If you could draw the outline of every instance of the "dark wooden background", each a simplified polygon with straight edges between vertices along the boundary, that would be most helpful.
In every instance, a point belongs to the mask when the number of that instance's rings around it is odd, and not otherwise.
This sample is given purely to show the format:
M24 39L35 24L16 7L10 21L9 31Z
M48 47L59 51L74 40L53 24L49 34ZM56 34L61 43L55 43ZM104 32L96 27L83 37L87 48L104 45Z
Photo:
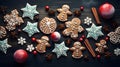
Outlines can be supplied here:
M68 56L66 57L62 57L58 59L57 59L55 54L54 57L52 61L50 62L46 61L44 57L46 55L44 54L39 54L36 56L35 56L31 53L27 52L29 53L29 57L26 63L22 64L19 64L14 61L13 56L14 52L18 49L25 49L27 44L29 44L32 43L29 37L28 37L27 33L23 32L22 32L18 35L19 37L21 36L25 37L27 39L27 43L26 45L22 46L17 44L17 40L15 39L8 38L9 40L9 45L10 43L13 47L9 49L8 48L7 54L0 52L0 67L50 67L54 66L57 67L91 67L108 67L119 66L120 62L120 57L118 56L117 58L114 54L111 58L112 59L105 59L103 56L100 61L93 59L88 51L89 50L84 51L83 55L89 55L90 60L87 62L86 62L82 59L77 60L72 58L71 56L71 52L69 51L67 52ZM96 7L98 9L100 5L106 2L112 3L116 10L114 17L110 20L105 20L101 18L100 18L103 27L107 25L108 27L109 25L109 30L114 31L115 27L111 24L114 22L118 24L119 27L120 21L120 1L118 0L0 0L0 6L7 6L7 13L10 13L11 10L16 9L19 11L21 17L22 15L22 11L19 10L27 5L25 4L28 3L32 5L37 5L37 11L41 12L40 13L39 20L40 20L45 17L49 15L48 14L44 9L44 6L49 5L50 7L50 9L55 10L60 7L64 4L66 4L70 5L71 11L74 12L74 10L79 10L80 5L81 6L85 6L83 7L85 8L83 12L81 12L81 16L79 17L82 21L82 23L84 19L87 16L91 17L93 22L95 22L95 21L91 12L91 7ZM101 37L96 41L90 38L89 39L90 42L93 48L95 49L95 43L98 42L99 42L99 40L104 38L107 34L108 33L103 30L101 31L103 31L105 35L102 37ZM119 45L112 45L109 41L107 44L109 48L109 50L113 55L113 50L118 47L120 47ZM20 26L20 29L22 29L26 26L26 22L28 21L35 22L33 19L33 21L27 18L24 18L25 23ZM50 53L54 47L54 44L51 40L50 44L51 42L52 47L47 49L47 53ZM44 34L40 32L32 36L33 37L39 38ZM69 39L69 37L63 37L62 35L61 41L57 42L59 43L67 39ZM3 19L0 19L0 25L3 25L4 27L5 23L3 21ZM55 18L58 24L62 24L56 18L56 16L51 16L54 18ZM87 35L87 34L86 30L84 33L80 34L79 33L79 37L83 34ZM72 43L67 47L71 47L74 42L72 39ZM81 25L85 28L87 28L89 27L83 24ZM74 17L76 16L72 15L69 19L70 20ZM61 33L62 31L58 30L55 30ZM36 46L36 43L34 43L33 42L34 46ZM9 37L9 33L8 31L8 35ZM57 16L57 11L56 14ZM50 15L49 17L51 17ZM47 36L49 36L48 34Z

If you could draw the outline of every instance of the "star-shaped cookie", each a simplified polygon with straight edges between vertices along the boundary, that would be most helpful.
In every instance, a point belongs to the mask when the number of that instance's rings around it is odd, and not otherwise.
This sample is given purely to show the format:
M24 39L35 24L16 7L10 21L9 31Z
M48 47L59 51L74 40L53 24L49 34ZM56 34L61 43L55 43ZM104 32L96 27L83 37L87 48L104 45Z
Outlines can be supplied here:
M0 50L4 52L6 55L7 49L11 47L12 46L7 43L8 39L4 39L6 40L0 41Z
M34 16L38 14L39 14L39 11L38 13L36 9L37 5L35 5L31 6L28 2L26 6L27 7L25 7L21 9L23 12L23 16L21 17L28 17L33 20Z
M57 58L59 58L61 56L67 56L66 52L67 52L69 48L65 46L65 43L63 42L59 44L55 44L55 48L51 51L57 54Z
M97 26L93 23L91 27L90 28L86 28L86 29L88 33L87 38L91 37L95 39L96 40L99 38L97 37L104 35L101 30L102 26Z
M30 37L35 33L39 32L39 31L37 27L37 23L32 23L28 21L27 24L27 25L23 30L28 33Z

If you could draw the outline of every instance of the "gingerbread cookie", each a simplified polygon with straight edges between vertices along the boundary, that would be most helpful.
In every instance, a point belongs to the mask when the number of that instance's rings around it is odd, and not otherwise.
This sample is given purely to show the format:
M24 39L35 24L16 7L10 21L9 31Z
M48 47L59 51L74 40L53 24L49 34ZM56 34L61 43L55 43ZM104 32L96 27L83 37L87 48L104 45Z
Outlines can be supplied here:
M63 5L62 8L58 8L57 11L60 12L57 17L59 21L64 21L62 22L69 20L67 19L68 15L71 15L72 13L70 10L70 9L69 5Z
M4 17L4 21L8 23L7 24L6 29L9 31L16 29L17 24L18 25L20 25L25 22L23 20L22 18L18 16L19 14L17 10L16 9L12 11L11 10L11 14L6 14Z
M41 39L38 39L36 40L38 44L37 43L36 50L41 53L45 53L46 51L46 47L50 47L51 45L48 43L49 39L47 36L42 36Z
M0 26L0 38L4 38L5 37L7 33L5 28L2 26Z
M94 50L100 53L104 53L106 51L104 50L108 48L106 44L106 41L104 40L100 40L100 43L96 43L97 48Z
M42 19L39 23L39 27L41 31L45 34L49 34L54 32L57 26L57 24L55 20L56 19L46 17Z
M81 25L80 27L81 21L79 18L73 18L72 21L65 22L66 27L67 27L63 32L64 35L67 36L71 36L71 38L77 38L78 37L78 33L84 31L83 27Z
M74 46L69 49L72 51L73 51L72 57L78 59L82 57L83 57L82 50L85 50L85 47L82 46L80 42L76 42L72 45Z

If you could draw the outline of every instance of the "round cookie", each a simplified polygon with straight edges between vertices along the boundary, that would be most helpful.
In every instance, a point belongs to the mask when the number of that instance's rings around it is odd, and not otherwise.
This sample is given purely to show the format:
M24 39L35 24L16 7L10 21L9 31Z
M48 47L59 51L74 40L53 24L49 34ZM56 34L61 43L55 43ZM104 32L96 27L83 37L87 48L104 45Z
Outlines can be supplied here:
M57 24L55 20L56 19L46 17L42 19L39 23L39 27L41 31L45 34L49 34L54 32L57 26Z
M2 26L0 26L0 38L4 38L5 37L7 32L6 33L6 29Z

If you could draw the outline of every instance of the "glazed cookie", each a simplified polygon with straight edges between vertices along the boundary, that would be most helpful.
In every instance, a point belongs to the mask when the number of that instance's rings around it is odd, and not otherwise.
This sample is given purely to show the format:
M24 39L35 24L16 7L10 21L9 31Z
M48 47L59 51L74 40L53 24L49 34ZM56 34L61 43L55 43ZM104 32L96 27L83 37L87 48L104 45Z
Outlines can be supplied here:
M72 57L78 59L82 57L83 57L82 50L85 50L85 47L82 46L80 42L76 42L72 45L74 46L69 49L72 51L73 51Z
M69 5L63 5L62 8L58 8L57 11L60 12L57 17L59 21L64 21L62 22L69 20L67 19L68 15L71 15L72 13L70 10L70 9Z
M11 10L11 14L6 14L4 17L4 21L8 23L7 24L6 29L9 31L16 29L17 24L18 25L20 25L25 22L23 20L20 16L19 18L19 14L17 10L16 9L12 11Z
M41 53L45 53L46 51L46 47L50 47L51 45L48 43L49 39L47 36L42 36L41 39L38 39L36 40L38 44L37 43L36 50Z
M7 32L6 33L6 29L2 26L0 26L0 38L4 38L5 37Z
M39 27L41 31L45 34L49 34L54 32L57 26L57 24L55 20L56 19L46 17L42 19L39 23Z
M100 40L100 43L96 43L97 48L94 50L100 53L104 53L106 51L104 50L108 48L106 44L106 41L104 40Z
M83 27L81 25L80 27L81 21L79 18L73 18L72 21L65 22L66 27L67 27L63 32L64 35L67 36L71 36L71 38L77 38L78 37L78 33L84 31Z
M110 42L114 44L117 44L118 43L119 45L120 41L120 26L116 28L115 32L111 32L107 34L110 38Z

